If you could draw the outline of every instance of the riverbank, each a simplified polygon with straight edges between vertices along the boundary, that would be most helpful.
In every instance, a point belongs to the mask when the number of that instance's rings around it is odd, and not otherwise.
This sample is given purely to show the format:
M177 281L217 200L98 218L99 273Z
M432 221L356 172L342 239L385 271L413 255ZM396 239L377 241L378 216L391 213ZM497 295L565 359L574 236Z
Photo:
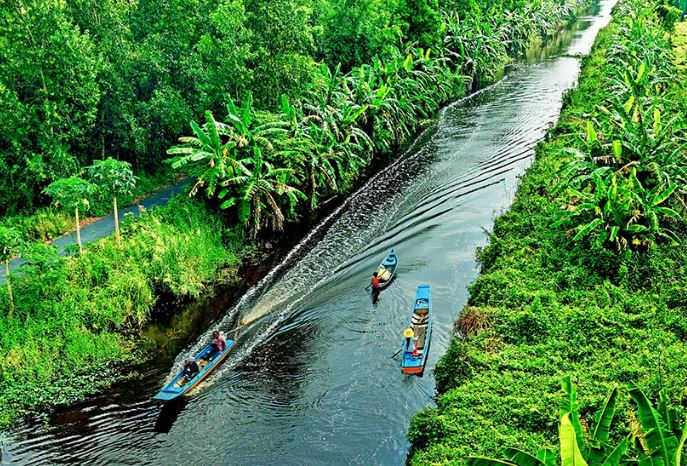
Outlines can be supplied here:
M110 380L96 380L89 374L98 373L104 364L125 363L142 358L136 351L138 332L149 317L156 296L162 293L188 299L198 296L215 281L217 270L229 270L224 281L230 283L236 275L231 271L245 254L247 241L242 238L238 228L226 230L220 223L220 215L199 203L180 201L124 228L125 244L120 255L109 239L95 245L83 256L65 261L56 258L47 252L36 251L32 264L41 274L31 274L31 281L16 280L15 293L18 304L14 316L3 321L6 337L2 346L7 355L3 355L2 373L8 389L0 395L5 412L3 419L7 421L28 407L40 407L56 403L64 403L110 383L118 374L114 370ZM58 362L48 358L49 353L63 356ZM502 66L510 59L504 54L498 63ZM52 286L37 290L47 280ZM223 248L227 242L232 243L228 250ZM38 300L41 306L30 307ZM124 299L125 307L119 304Z
M598 37L592 55L585 59L578 87L567 95L561 118L547 141L539 146L536 160L523 177L511 209L496 219L489 245L477 253L483 272L470 287L470 296L455 325L456 335L435 370L437 385L436 407L423 410L413 417L408 436L413 448L407 462L415 465L461 463L466 456L482 455L500 458L503 448L519 448L532 454L545 447L557 449L558 437L560 386L563 377L570 374L578 391L583 425L593 425L595 411L615 383L621 387L616 414L620 419L611 435L618 439L631 433L641 440L624 385L634 381L653 399L662 389L673 404L681 403L686 375L687 293L683 280L687 269L687 253L684 246L675 246L671 240L631 236L646 230L630 227L626 242L616 241L623 228L602 230L597 222L588 229L552 226L561 216L561 206L581 211L574 198L583 190L560 189L574 154L584 154L600 135L614 131L603 108L613 108L608 101L618 94L618 83L612 82L617 61L624 61L637 84L646 76L638 76L642 59L652 59L651 76L670 76L670 86L658 87L662 121L671 121L677 145L685 129L685 70L676 71L673 54L662 56L660 50L670 50L659 20L639 2L621 2L624 9ZM669 206L681 214L678 221L657 217L657 228L670 228L677 238L687 238L680 199L672 198ZM684 36L685 25L679 23L672 40L678 45ZM637 52L628 37L630 27L644 49ZM653 112L653 132L662 129ZM625 154L631 153L624 139L618 136ZM606 151L614 139L604 139ZM640 18L634 24L625 20L630 17ZM684 152L678 158L685 167ZM641 177L647 187L651 178Z
M255 249L245 243L241 228L225 228L220 218L198 201L178 197L165 206L143 214L138 221L126 220L122 226L123 243L119 249L112 236L90 244L85 254L70 258L57 257L52 246L36 244L25 253L26 264L22 267L23 273L12 277L15 305L14 314L0 317L0 345L3 354L0 363L0 424L5 425L19 414L30 409L65 403L102 388L123 375L115 366L151 357L140 353L139 332L150 317L158 296L168 294L181 301L198 298L219 282L231 284L238 280L237 269L241 259ZM0 303L7 304L6 286L1 288Z

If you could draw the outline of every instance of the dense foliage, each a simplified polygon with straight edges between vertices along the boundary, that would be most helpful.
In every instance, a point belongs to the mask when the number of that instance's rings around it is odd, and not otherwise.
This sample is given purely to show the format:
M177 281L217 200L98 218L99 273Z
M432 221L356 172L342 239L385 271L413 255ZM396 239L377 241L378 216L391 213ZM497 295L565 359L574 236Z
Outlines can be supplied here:
M131 358L135 353L133 336L147 319L158 295L164 293L180 298L197 298L208 285L218 278L218 268L229 268L234 271L241 253L246 250L241 231L224 229L219 218L194 200L173 200L168 206L143 214L141 219L123 223L121 248L117 246L114 236L88 245L87 253L75 258L56 257L53 247L38 243L31 245L23 254L28 263L11 278L14 297L14 313L0 313L0 425L5 424L22 409L48 403L65 402L82 391L91 391L98 379L78 376ZM0 308L7 309L9 297L4 285L0 291ZM11 249L2 251L1 259L12 253ZM6 234L0 228L0 237Z
M556 445L561 418L556 411L559 381L568 373L586 398L579 408L580 444L593 436L593 407L602 406L611 387L636 383L653 401L660 392L664 408L680 404L687 375L687 289L683 280L687 271L687 251L672 241L685 239L684 207L680 201L687 187L680 173L687 166L685 148L679 146L686 127L687 76L674 68L674 57L664 37L672 22L670 6L657 2L623 1L611 25L601 33L591 56L584 60L579 88L566 95L562 118L549 141L539 146L537 159L524 176L511 209L496 220L489 245L478 253L483 274L471 285L467 311L456 323L457 335L435 369L438 390L437 407L423 410L414 417L408 434L412 445L410 464L462 463L468 455L500 457L505 448L515 448L531 453ZM642 460L657 437L668 438L659 430L643 427L646 408L634 415L623 387L618 389L617 418L609 437L615 447L629 434L622 462ZM562 209L585 212L572 216L569 233L555 225ZM618 218L612 212L620 195L635 213L619 209ZM598 208L585 209L592 196L599 200ZM582 465L579 455L564 457ZM628 392L637 401L637 389ZM651 208L658 214L652 221ZM647 228L627 228L634 224Z
M552 28L570 19L586 2L579 0L546 2L472 2L468 10L464 4L443 5L441 18L430 4L416 1L406 3L415 13L399 27L418 36L400 34L395 42L387 43L383 51L377 50L369 62L354 66L346 73L345 66L323 63L310 71L310 82L303 84L295 100L279 94L283 88L273 84L269 90L269 101L281 100L281 110L277 114L256 110L251 93L246 93L239 107L230 97L223 118L218 119L208 110L203 127L194 121L191 126L195 136L180 138L182 145L169 150L171 164L198 179L192 194L202 188L207 196L222 199L221 207L236 209L238 220L248 227L253 237L267 224L280 231L286 219L298 217L300 201L313 213L321 198L342 192L351 185L374 157L391 153L407 141L446 102L464 94L474 79L492 77L511 57L517 55Z
M437 0L398 0L391 2L341 2L333 0L222 0L120 1L9 0L0 10L0 102L0 214L42 204L40 190L53 180L75 174L79 168L106 154L131 162L136 168L155 167L164 155L164 149L186 128L188 121L206 110L221 110L225 97L241 98L247 90L253 90L260 105L267 106L277 103L281 93L297 95L309 84L317 60L348 65L366 62L404 39L427 47L441 40Z
M605 92L603 100L588 117L586 137L580 149L572 149L577 157L564 168L565 173L559 186L568 191L569 199L557 224L573 224L574 241L587 235L621 250L629 248L647 248L658 239L679 243L678 231L684 230L687 211L687 161L685 157L687 121L682 113L683 105L679 100L684 89L671 85L677 71L664 30L646 22L648 8L634 13L620 30L609 52L605 75L601 83Z
M672 406L669 399L662 392L655 408L641 389L633 382L627 386L629 394L637 408L636 417L636 424L628 435L620 439L611 439L611 432L614 427L617 401L619 391L617 386L613 386L604 402L596 411L593 422L587 426L581 422L576 390L569 377L564 377L562 385L563 396L560 404L559 419L559 446L558 455L548 448L542 448L534 454L515 448L507 448L502 453L502 459L473 456L466 459L469 466L555 466L559 455L562 465L593 466L608 466L644 464L658 464L678 466L682 465L682 455L687 439L687 430L685 423L687 412L683 406Z
M130 162L136 170L156 168L164 156L164 150L184 131L191 119L201 119L206 109L219 116L227 101L239 101L251 90L259 109L275 110L283 93L295 100L306 94L318 78L319 63L346 71L377 59L385 64L389 58L414 47L437 51L462 21L472 29L461 28L463 51L456 50L460 59L473 59L468 71L491 72L492 52L516 52L534 35L559 23L579 1L519 0L461 2L430 0L361 1L357 0L184 0L123 2L118 0L9 0L0 10L0 147L0 215L29 210L47 203L41 192L51 181L77 174L81 168L107 156Z

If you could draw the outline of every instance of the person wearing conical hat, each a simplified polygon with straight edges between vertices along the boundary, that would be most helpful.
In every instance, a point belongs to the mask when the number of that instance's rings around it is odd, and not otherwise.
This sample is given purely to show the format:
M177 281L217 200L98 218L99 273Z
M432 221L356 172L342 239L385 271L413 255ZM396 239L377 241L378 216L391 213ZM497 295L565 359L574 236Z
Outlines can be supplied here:
M412 328L406 328L403 333L403 335L405 338L405 345L406 351L410 351L410 346L411 338L413 338L414 334L414 332Z

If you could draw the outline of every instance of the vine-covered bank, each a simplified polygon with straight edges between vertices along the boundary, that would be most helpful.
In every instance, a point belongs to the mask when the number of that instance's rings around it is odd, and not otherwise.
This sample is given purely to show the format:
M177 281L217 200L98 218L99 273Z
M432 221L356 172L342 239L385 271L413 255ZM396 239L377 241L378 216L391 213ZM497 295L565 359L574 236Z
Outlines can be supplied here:
M687 234L687 189L685 140L687 97L684 57L685 23L675 24L681 13L670 2L625 0L618 5L612 24L601 33L590 57L585 58L578 88L566 95L561 120L538 150L536 160L523 177L511 209L497 219L488 246L477 253L483 272L470 287L470 298L455 324L456 335L435 369L437 388L436 406L415 414L410 427L411 464L461 464L470 456L486 456L520 464L550 464L557 456L601 465L603 448L624 445L625 449L607 464L631 462L647 457L681 462L674 455L685 426L679 408L684 402L687 373L687 251L683 244ZM561 382L568 375L577 389L581 421L567 437L562 415L576 409L561 403ZM596 436L600 417L608 416L607 394L618 386L614 419L606 439ZM630 385L635 384L655 403L660 415L629 401L640 393ZM518 448L532 455L549 447L555 456L517 457L506 448ZM670 419L648 427L646 415ZM564 388L570 401L570 382ZM573 455L573 443L581 453Z

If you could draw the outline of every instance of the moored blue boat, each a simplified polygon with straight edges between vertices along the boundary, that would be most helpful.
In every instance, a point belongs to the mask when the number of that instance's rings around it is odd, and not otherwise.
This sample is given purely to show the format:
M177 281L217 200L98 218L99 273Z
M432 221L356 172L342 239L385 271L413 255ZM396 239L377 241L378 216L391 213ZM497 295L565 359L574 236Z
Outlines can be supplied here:
M430 286L426 284L420 284L417 289L413 311L410 317L408 326L404 333L404 338L402 348L403 356L401 362L401 368L403 373L410 374L421 374L424 370L427 359L431 335L432 325L432 315Z
M198 353L193 359L198 366L198 372L189 377L185 372L185 368L182 368L166 386L162 390L151 398L162 401L169 401L184 395L205 378L223 361L236 344L234 340L226 339L226 348L220 353L212 354L214 346L211 343Z

